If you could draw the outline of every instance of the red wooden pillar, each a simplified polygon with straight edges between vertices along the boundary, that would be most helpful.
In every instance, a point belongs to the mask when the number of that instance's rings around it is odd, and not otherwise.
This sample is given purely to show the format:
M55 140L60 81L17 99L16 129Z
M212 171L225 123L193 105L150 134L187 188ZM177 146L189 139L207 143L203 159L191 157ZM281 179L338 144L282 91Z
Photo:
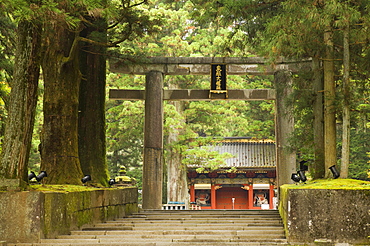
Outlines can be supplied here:
M211 209L216 209L216 193L215 184L211 184Z
M249 184L248 197L248 209L253 209L253 184Z
M194 184L190 184L190 202L195 202L195 185Z
M273 205L274 189L274 185L272 184L270 184L269 191L269 208L272 209L273 209Z

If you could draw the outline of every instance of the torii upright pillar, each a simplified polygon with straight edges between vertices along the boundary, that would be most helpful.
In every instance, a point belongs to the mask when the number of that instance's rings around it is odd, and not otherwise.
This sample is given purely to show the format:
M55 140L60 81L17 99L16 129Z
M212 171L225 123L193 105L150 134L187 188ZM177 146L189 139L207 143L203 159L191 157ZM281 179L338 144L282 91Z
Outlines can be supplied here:
M162 193L163 171L163 73L156 71L149 71L146 76L145 108L144 139L144 153L142 193L142 205L143 209L161 209L162 205Z
M292 77L292 72L285 70L279 70L275 72L274 77L276 92L275 108L276 112L275 128L276 140L276 147L277 181L278 186L285 184L294 183L291 179L291 174L296 172L296 153L289 150L288 145L289 145L288 141L289 137L294 131L294 125L293 110L292 106L287 104L286 99L289 97L293 90L292 87L293 82Z

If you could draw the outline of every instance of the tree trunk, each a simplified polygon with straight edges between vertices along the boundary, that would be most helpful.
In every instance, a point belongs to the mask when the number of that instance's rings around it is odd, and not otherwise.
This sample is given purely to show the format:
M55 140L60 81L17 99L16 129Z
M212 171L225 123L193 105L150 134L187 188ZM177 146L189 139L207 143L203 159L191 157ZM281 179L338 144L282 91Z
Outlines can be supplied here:
M325 177L329 177L330 172L328 168L336 164L336 129L335 106L335 91L334 68L334 56L333 35L333 31L327 31L324 35L324 42L326 45L326 56L323 63L324 63L324 125L325 147Z
M21 21L18 26L17 32L18 36L16 50L14 72L14 78L11 91L9 109L4 139L0 170L0 178L27 180L27 169L35 116L35 111L37 103L37 93L40 70L41 26L27 21Z
M322 74L322 70L319 59L314 57L312 62L313 72L313 79L314 101L313 107L314 121L314 147L315 159L312 168L310 171L314 180L315 179L324 178L325 174L325 164L324 141L324 122L323 115L324 117L323 110L323 92L324 90Z
M78 153L78 107L79 85L81 78L79 70L77 51L78 49L78 42L77 35L69 30L65 23L59 23L57 18L46 23L45 30L45 41L47 45L43 62L43 71L45 87L44 96L44 123L42 131L41 144L41 169L47 172L48 176L45 182L51 184L81 184L81 179L83 176L80 165Z
M182 157L180 153L174 152L170 149L167 150L168 154L166 158L167 170L167 176L168 180L167 185L167 202L173 201L184 202L189 201L188 197L187 176L187 172L186 168L182 163ZM174 142L177 142L179 133L177 132L170 132L166 142L170 145ZM170 102L175 106L176 110L179 114L183 114L184 110L184 102ZM171 84L169 89L180 89L177 87L173 88Z
M341 170L340 175L343 179L348 177L348 172L350 153L350 103L349 105L350 99L350 91L349 80L350 64L349 41L349 22L343 33L343 48L344 46L343 54L343 94L344 98L343 105L343 122L342 145L342 151Z
M79 157L83 173L92 176L92 182L106 186L109 178L106 157L105 115L106 64L105 57L106 48L104 47L86 43L82 43L82 47L80 53L80 70L82 74L82 79L80 84L79 105ZM90 35L99 31L104 40L95 40L93 41L106 42L106 23L105 19L100 18L98 19L89 19L95 26L86 28L81 32L81 36L90 39L94 39Z

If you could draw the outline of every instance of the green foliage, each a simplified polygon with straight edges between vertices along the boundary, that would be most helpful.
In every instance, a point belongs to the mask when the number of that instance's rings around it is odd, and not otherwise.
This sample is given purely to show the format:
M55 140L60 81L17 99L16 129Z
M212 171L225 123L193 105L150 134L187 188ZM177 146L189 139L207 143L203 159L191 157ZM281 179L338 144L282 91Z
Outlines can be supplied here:
M323 33L328 27L335 28L336 58L341 59L341 28L349 21L351 25L351 35L353 94L351 99L352 127L351 160L350 173L351 177L365 179L369 156L365 154L368 149L370 122L368 68L370 64L370 53L368 37L370 22L368 1L298 1L294 0L280 1L271 0L262 2L249 0L243 1L224 0L160 1L123 1L74 0L64 2L66 8L59 8L60 1L46 1L39 5L22 0L4 0L0 5L0 83L10 83L12 74L12 58L14 51L12 46L15 42L13 30L16 22L22 19L37 21L46 21L54 18L66 22L73 31L81 24L90 25L82 16L105 17L109 22L109 46L119 46L110 51L110 55L127 57L128 63L147 56L246 56L257 53L272 58L283 56L300 58L320 55L325 48L322 41ZM185 156L194 156L184 160L185 164L204 163L207 158L212 160L207 164L211 169L222 163L223 157L206 152L200 146L209 144L209 139L198 136L220 137L249 136L260 138L274 138L274 103L266 101L260 102L230 101L212 101L210 102L189 102L184 104L184 113L179 112L171 103L165 103L165 135L172 133L179 134L177 142L166 143L168 148ZM141 179L143 135L143 101L107 101L107 153L111 176L115 176L120 165L126 165L129 176ZM300 73L294 81L295 92L288 102L294 104L296 128L291 144L294 149L305 154L307 158L312 158L312 102L311 77ZM228 76L228 89L272 88L272 78L253 76ZM165 80L165 86L192 89L209 89L209 78L205 76L167 76ZM142 76L108 74L107 88L143 89L145 82ZM38 162L38 139L36 133L31 156L32 166ZM0 91L4 104L0 106L1 126L6 112L6 90L1 87ZM95 41L102 41L101 32L92 32L89 38ZM341 64L337 61L336 66L339 76L341 71ZM337 107L339 111L342 102L338 101ZM339 78L336 85L342 85Z
M165 103L164 106L164 135L169 135L170 133L174 133L178 135L186 128L185 121L184 117L176 110L175 106L169 103Z
M225 160L229 158L234 157L229 153L223 153L221 154L217 151L212 151L212 147L206 146L200 146L202 147L193 148L188 150L184 152L185 157L182 162L184 164L187 166L193 167L197 167L196 170L197 172L212 171L218 169L226 164Z
M157 27L161 25L160 17L152 16L149 18L148 13L147 1L135 1L127 0L119 1L89 0L47 1L39 2L35 1L15 0L5 0L0 3L1 8L0 15L0 51L2 51L0 57L0 81L2 85L5 80L11 80L12 68L7 61L12 61L11 59L15 52L13 48L10 44L15 43L13 38L16 33L8 31L15 29L16 24L24 20L39 24L40 23L55 23L65 30L75 32L77 36L79 32L85 28L94 28L99 31L92 31L88 37L89 41L84 43L91 43L100 45L105 47L110 46L116 46L121 42L128 39L132 39L157 31ZM32 150L30 156L30 166L32 170L38 169L39 159L38 147L39 143L39 127L42 123L37 118L34 139L32 143ZM110 129L114 137L113 141L109 142L113 147L112 156L116 156L120 154L121 149L117 147L117 137L118 133ZM108 33L109 43L103 43L107 38L106 33L101 31L106 25L95 26L97 18L109 22ZM141 145L136 145L132 144L126 151L128 156L133 152L137 152ZM135 133L134 128L127 128L131 130L128 134L141 135ZM0 132L2 136L3 122L0 122ZM126 156L125 158L135 163L138 163ZM47 49L48 43L43 43L43 46ZM116 127L121 127L123 123L114 125ZM139 158L139 154L135 153L134 156ZM5 96L2 101L6 103ZM44 28L44 32L50 31ZM4 89L0 93L3 96ZM118 115L124 115L124 111ZM69 60L74 57L68 57ZM132 112L133 115L138 112Z
M124 101L123 103L117 102L115 106L111 105L109 109L107 109L106 119L107 123L107 156L110 169L110 173L112 177L117 175L119 167L122 165L126 166L128 176L134 175L133 178L138 178L138 174L140 173L142 166L142 162L143 132L143 125L144 103L141 101L136 102Z
M249 136L265 138L274 138L274 102L216 101L210 102L185 102L181 111L171 103L165 103L164 112L164 127L165 141L169 134L178 134L177 141L165 142L165 149L173 153L177 153L183 156L191 156L191 158L184 158L183 165L201 163L205 165L203 168L213 169L219 167L224 161L227 155L208 154L203 148L217 137L238 136ZM146 9L148 14L163 19L163 25L157 27L161 32L146 35L125 41L119 47L120 54L131 55L139 57L150 56L241 56L247 54L244 44L245 33L241 30L234 32L233 28L212 23L201 23L192 19L191 14L194 9L194 4L190 1L166 3L158 2L151 8ZM131 133L127 132L123 140L122 126L112 120L108 122L108 136L115 131L113 138L108 138L109 152L115 148L125 150L116 156L122 160L129 148L124 142L132 143L134 138L136 143L142 143L138 138L142 132ZM165 76L165 88L198 89L208 89L210 84L209 76ZM244 76L228 76L228 89L237 89L272 88L272 77ZM125 89L143 89L143 81L136 76L126 75L109 75L109 87ZM109 114L118 115L123 109L129 112L138 106L132 102L129 107L113 105L118 110L108 109ZM137 129L142 126L142 122L138 123L135 119L133 127L130 121L118 119L122 124ZM141 157L134 159L138 162L142 161L140 152L136 152ZM124 165L135 165L126 161ZM121 102L124 106L127 102ZM109 153L109 161L112 161ZM128 58L128 63L132 59Z
M120 166L125 166L127 171L127 175L138 180L138 187L141 187L142 161L143 136L144 114L144 101L107 101L106 106L106 119L107 129L106 133L107 145L107 160L110 174L112 178L118 175ZM107 77L107 89L112 88L110 87L125 89L143 89L145 82L143 76L123 76L119 74L109 74Z
M0 81L10 83L13 75L13 69L15 42L16 39L14 30L16 27L11 17L2 9L0 11ZM0 91L1 92L0 97L4 100L6 97L3 92L3 87Z
M260 102L256 101L219 101L201 102L191 102L187 104L187 108L184 113L186 117L187 123L195 133L196 132L201 136L235 137L238 136L251 136L259 138L267 138L274 139L274 106L273 102L265 101ZM228 76L228 88L233 89L247 89L270 88L272 85L271 78L267 78L252 76Z
M7 108L6 101L10 92L10 89L6 82L2 81L0 81L0 95L1 93L0 100L0 152L1 154L1 149L3 137L5 132L5 123L7 115Z
M5 130L5 122L7 115L8 103L9 99L10 89L9 85L11 84L13 76L14 56L15 34L14 32L15 26L10 16L2 9L0 11L0 153L1 151L1 145Z

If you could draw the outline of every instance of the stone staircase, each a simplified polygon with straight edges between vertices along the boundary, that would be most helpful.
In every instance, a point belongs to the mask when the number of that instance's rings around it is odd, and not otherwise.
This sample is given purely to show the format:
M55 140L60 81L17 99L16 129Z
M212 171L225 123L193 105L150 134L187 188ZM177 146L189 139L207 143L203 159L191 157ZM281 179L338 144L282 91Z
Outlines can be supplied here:
M70 235L61 235L56 239L42 239L41 243L33 244L8 244L8 246L70 246L74 245L97 246L119 245L134 246L142 245L147 246L192 245L238 245L255 246L288 245L285 238L283 226L278 211L274 210L151 210L147 210L128 217L94 225L93 227L87 227L77 231L72 231Z

